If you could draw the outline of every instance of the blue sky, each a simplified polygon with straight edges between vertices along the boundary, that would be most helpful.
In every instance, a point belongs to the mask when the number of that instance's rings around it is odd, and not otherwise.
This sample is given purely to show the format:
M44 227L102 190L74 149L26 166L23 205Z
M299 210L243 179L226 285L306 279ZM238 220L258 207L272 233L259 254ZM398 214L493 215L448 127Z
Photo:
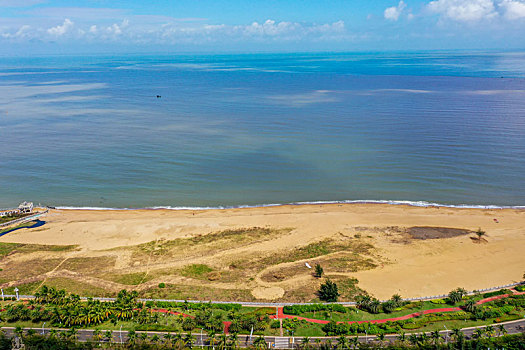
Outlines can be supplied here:
M0 55L15 55L67 53L156 52L222 52L407 50L460 49L523 49L525 45L525 0L290 0L286 1L266 0L170 0L129 1L86 0L0 0Z

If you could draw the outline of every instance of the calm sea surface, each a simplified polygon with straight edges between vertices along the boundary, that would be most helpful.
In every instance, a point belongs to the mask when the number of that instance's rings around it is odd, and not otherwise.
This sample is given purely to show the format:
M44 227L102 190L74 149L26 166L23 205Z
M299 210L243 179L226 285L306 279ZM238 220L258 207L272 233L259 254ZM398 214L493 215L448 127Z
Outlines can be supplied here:
M11 207L26 199L48 205L133 208L161 206L184 207L231 206L316 201L367 200L427 201L447 204L525 206L525 53L425 53L279 54L191 56L88 56L78 57L0 58L0 207Z

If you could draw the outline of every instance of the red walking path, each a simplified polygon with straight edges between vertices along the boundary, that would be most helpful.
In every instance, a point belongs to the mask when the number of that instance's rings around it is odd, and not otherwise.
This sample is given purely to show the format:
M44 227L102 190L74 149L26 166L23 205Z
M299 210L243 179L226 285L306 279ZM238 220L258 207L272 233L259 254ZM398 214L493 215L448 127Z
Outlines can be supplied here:
M405 320L415 317L435 313L450 312L457 311L461 311L461 308L457 307L450 307L446 308L441 308L431 309L413 313L398 317L383 319L374 320L358 321L348 321L349 324L356 323L381 323ZM302 317L293 315L287 315L283 313L283 308L279 306L277 315L270 316L270 318L277 319L296 319L319 324L326 324L330 321ZM520 295L525 294L525 292L515 292L511 294L505 294L487 298L479 300L475 305L480 305L489 302L500 299L505 298L511 295Z
M348 324L357 323L359 324L364 323L382 323L405 320L419 316L428 314L448 312L461 311L461 308L457 307L448 307L446 308L440 308L425 310L398 317L374 320L354 321L347 321ZM327 324L331 321L326 320L322 320L284 314L283 307L278 307L278 314L270 316L271 319L293 319L304 320L308 322L320 324ZM525 292L514 292L511 294L507 294L499 295L479 300L475 305L480 305L489 302L507 297L511 295L520 295L525 294ZM152 309L151 312L166 313L176 315L181 315L184 317L196 318L194 316L161 308L159 309ZM224 333L228 335L231 324L230 321L224 321ZM342 321L337 323L343 323Z

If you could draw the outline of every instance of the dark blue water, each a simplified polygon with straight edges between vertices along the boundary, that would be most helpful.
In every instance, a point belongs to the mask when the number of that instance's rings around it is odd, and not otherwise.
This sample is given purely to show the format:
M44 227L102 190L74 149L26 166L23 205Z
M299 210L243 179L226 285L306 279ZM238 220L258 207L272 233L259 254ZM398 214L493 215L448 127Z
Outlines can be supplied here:
M525 53L480 53L435 52L425 53L291 54L205 56L161 56L0 58L0 207L14 206L23 200L58 206L131 207L174 206L231 206L312 201L371 200L423 201L450 204L525 206Z
M46 222L38 219L34 221L33 221L31 225L22 227L18 227L16 226L12 228L4 229L0 229L0 237L12 232L19 230L25 229L29 229L36 228L43 226Z

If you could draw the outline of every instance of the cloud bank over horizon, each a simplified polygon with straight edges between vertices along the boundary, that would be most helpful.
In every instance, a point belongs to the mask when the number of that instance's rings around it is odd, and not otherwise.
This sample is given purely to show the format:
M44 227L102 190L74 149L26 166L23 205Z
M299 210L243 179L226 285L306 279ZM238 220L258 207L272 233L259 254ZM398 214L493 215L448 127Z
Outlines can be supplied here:
M138 5L122 8L80 6L76 7L60 6L62 1L26 0L0 0L0 43L13 51L32 46L42 49L59 47L77 50L82 46L105 46L107 50L116 47L135 49L157 45L167 45L171 47L214 49L221 47L240 50L258 48L267 49L295 49L304 47L306 51L319 49L386 48L417 48L421 49L446 48L477 48L510 47L523 48L523 40L518 40L525 31L525 0L420 0L392 2L390 6L365 8L362 13L337 11L330 16L322 13L304 11L304 20L300 20L301 13L277 12L275 16L263 18L243 12L238 17L225 12L210 19L203 9L194 6L191 16L174 16L175 9L141 9ZM284 18L284 14L295 18Z

